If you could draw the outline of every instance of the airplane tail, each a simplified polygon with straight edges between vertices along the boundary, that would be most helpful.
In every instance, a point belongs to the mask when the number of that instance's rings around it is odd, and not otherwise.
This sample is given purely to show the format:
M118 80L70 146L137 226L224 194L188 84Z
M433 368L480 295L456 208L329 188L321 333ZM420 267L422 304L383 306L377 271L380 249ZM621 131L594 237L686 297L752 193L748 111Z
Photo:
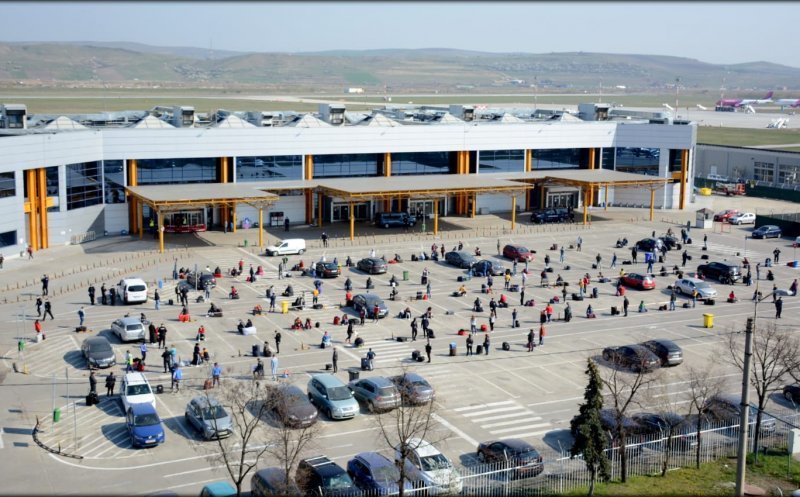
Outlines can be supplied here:
M764 100L772 98L774 93L773 91L769 91L765 97L764 96Z

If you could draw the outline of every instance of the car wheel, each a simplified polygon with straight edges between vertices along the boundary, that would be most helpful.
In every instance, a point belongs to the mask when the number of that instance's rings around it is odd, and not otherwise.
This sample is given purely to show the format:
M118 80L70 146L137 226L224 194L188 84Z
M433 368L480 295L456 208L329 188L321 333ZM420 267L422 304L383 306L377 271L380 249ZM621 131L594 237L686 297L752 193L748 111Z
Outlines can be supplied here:
M375 413L376 411L376 409L374 403L371 401L367 403L368 411L371 413Z
M299 251L298 249L298 255L302 255L305 251L304 249L300 249Z
M329 407L326 411L326 414L328 418L332 420L334 419L332 413L332 411Z
M786 391L788 392L784 392L783 397L788 401L793 402L793 398L790 392Z

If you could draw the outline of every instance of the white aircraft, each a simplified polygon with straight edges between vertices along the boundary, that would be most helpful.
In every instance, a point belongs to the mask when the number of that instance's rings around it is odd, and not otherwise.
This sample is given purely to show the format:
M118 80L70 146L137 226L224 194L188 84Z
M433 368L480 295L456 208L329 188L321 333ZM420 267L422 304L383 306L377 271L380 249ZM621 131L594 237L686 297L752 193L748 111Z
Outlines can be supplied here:
M673 107L666 103L664 103L661 105L671 111L674 111L675 109Z
M701 110L706 111L704 110L708 110L707 107L704 106L700 104L696 104L696 107Z
M778 105L782 107L790 107L795 108L800 107L800 99L778 99L773 101L773 103Z

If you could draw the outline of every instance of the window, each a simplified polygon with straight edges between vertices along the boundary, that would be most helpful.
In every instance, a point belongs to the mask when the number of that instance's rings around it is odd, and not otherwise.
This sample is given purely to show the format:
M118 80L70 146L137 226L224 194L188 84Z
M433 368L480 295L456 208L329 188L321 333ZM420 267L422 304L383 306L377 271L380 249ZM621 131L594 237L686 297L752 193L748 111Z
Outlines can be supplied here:
M67 204L67 210L71 210L96 205L102 203L101 162L90 162L88 163L71 164L66 166Z
M669 172L681 172L682 154L682 150L676 149L669 149L669 155L668 168Z
M392 165L392 176L413 175L438 174L447 174L451 172L451 166L450 153L446 152L419 152L415 153L395 153L391 155Z
M615 164L615 155L616 149L612 147L612 148L602 148L601 158L602 156L601 168L604 169L614 170Z
M274 180L303 180L303 161L301 155L290 155L287 156L236 157L236 168L237 182L269 181Z
M337 154L335 155L317 155L313 156L314 171L313 175L314 179L321 178L348 177L369 177L378 175L378 154Z
M17 242L17 231L7 231L9 232L0 233L0 247L5 247L15 245Z
M16 195L16 191L15 172L7 172L5 173L0 173L0 198L12 197Z
M581 166L582 149L555 149L553 150L533 150L532 156L532 170L569 168L576 169Z
M124 178L124 168L122 160L103 161L103 178L105 189L105 204L125 203Z
M481 151L479 155L480 173L506 172L523 172L525 165L525 150L489 150L487 151Z
M616 170L618 171L657 176L659 173L660 149L656 148L616 148Z
M758 181L770 182L771 183L775 181L774 170L774 164L765 162L754 162L754 179Z
M137 161L138 185L204 183L213 183L218 181L216 158L178 158L176 159L146 159Z
M798 177L798 172L800 169L800 167L793 165L779 164L778 169L778 182L782 184L788 184L792 185L800 183L800 177Z

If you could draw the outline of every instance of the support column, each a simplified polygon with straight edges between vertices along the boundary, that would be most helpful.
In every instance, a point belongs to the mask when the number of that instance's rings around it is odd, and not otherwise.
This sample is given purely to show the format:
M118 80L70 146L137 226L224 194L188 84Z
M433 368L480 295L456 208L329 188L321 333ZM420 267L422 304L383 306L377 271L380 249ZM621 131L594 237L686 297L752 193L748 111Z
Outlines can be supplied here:
M588 224L588 206L586 200L587 187L582 187L581 191L583 195L583 223L584 225Z
M541 182L540 187L540 209L544 209L545 208L546 200L546 191L545 184Z
M28 226L29 230L29 237L28 244L35 252L39 248L38 241L38 220L37 212L39 205L37 191L36 170L26 170L25 173L27 177L28 190L29 216L29 222Z
M134 197L129 197L129 233L132 234L136 231L138 219L137 214L137 201ZM127 163L127 172L128 176L127 181L128 186L138 186L138 173L137 160L131 158Z
M354 213L354 204L351 200L349 203L349 210L350 232L350 240L353 241L354 239L354 224L355 220Z
M219 171L218 172L218 183L228 183L228 157L220 157L218 164ZM230 219L230 214L227 205L220 208L221 214L221 221L223 225L223 231L226 232Z
M143 239L143 205L141 202L137 202L137 208L138 228L139 240Z
M317 222L319 227L322 227L323 223L323 202L324 196L322 192L318 192L317 196L318 208Z
M650 213L649 220L652 222L654 219L654 211L655 193L655 189L651 188L650 193Z
M434 218L433 231L434 235L438 235L438 220L439 222L438 213L438 205L439 199L433 199L433 210Z
M596 155L596 148L589 148L589 167L590 171L595 169ZM592 185L590 188L590 205L595 205L595 191L598 198L599 196L599 186Z
M511 230L514 230L516 226L516 195L513 195L512 198L511 222Z
M680 186L679 209L681 210L685 209L685 201L687 180L688 164L688 149L682 149L681 152L681 161L680 182Z
M476 214L477 198L477 194L473 194L472 197L472 201L471 218L475 218Z
M258 240L259 247L263 247L263 235L264 231L263 222L263 207L259 207L258 212L258 220L259 232L258 230L259 238L259 242Z
M311 224L313 220L313 191L310 189L304 189L305 203L305 224Z
M46 168L39 168L37 171L38 178L37 198L39 206L39 217L38 221L39 235L39 248L45 249L49 247L49 237L47 211L47 196L46 173Z
M237 221L236 208L236 204L235 201L233 205L231 208L231 213L232 229L232 233L236 233L237 229Z
M532 155L532 151L529 149L524 149L524 171L527 172L531 171L531 167L532 161L531 162ZM526 209L531 208L531 200L532 192L531 188L526 190L525 205Z
M392 173L391 153L384 153L384 170L383 168L384 177L391 177ZM392 201L391 197L383 200L383 211L388 212L392 211Z
M157 220L158 218L157 227L159 235L159 247L160 253L164 253L164 216L160 209L157 213Z
M609 186L607 183L604 187L604 210L608 211L608 190Z

